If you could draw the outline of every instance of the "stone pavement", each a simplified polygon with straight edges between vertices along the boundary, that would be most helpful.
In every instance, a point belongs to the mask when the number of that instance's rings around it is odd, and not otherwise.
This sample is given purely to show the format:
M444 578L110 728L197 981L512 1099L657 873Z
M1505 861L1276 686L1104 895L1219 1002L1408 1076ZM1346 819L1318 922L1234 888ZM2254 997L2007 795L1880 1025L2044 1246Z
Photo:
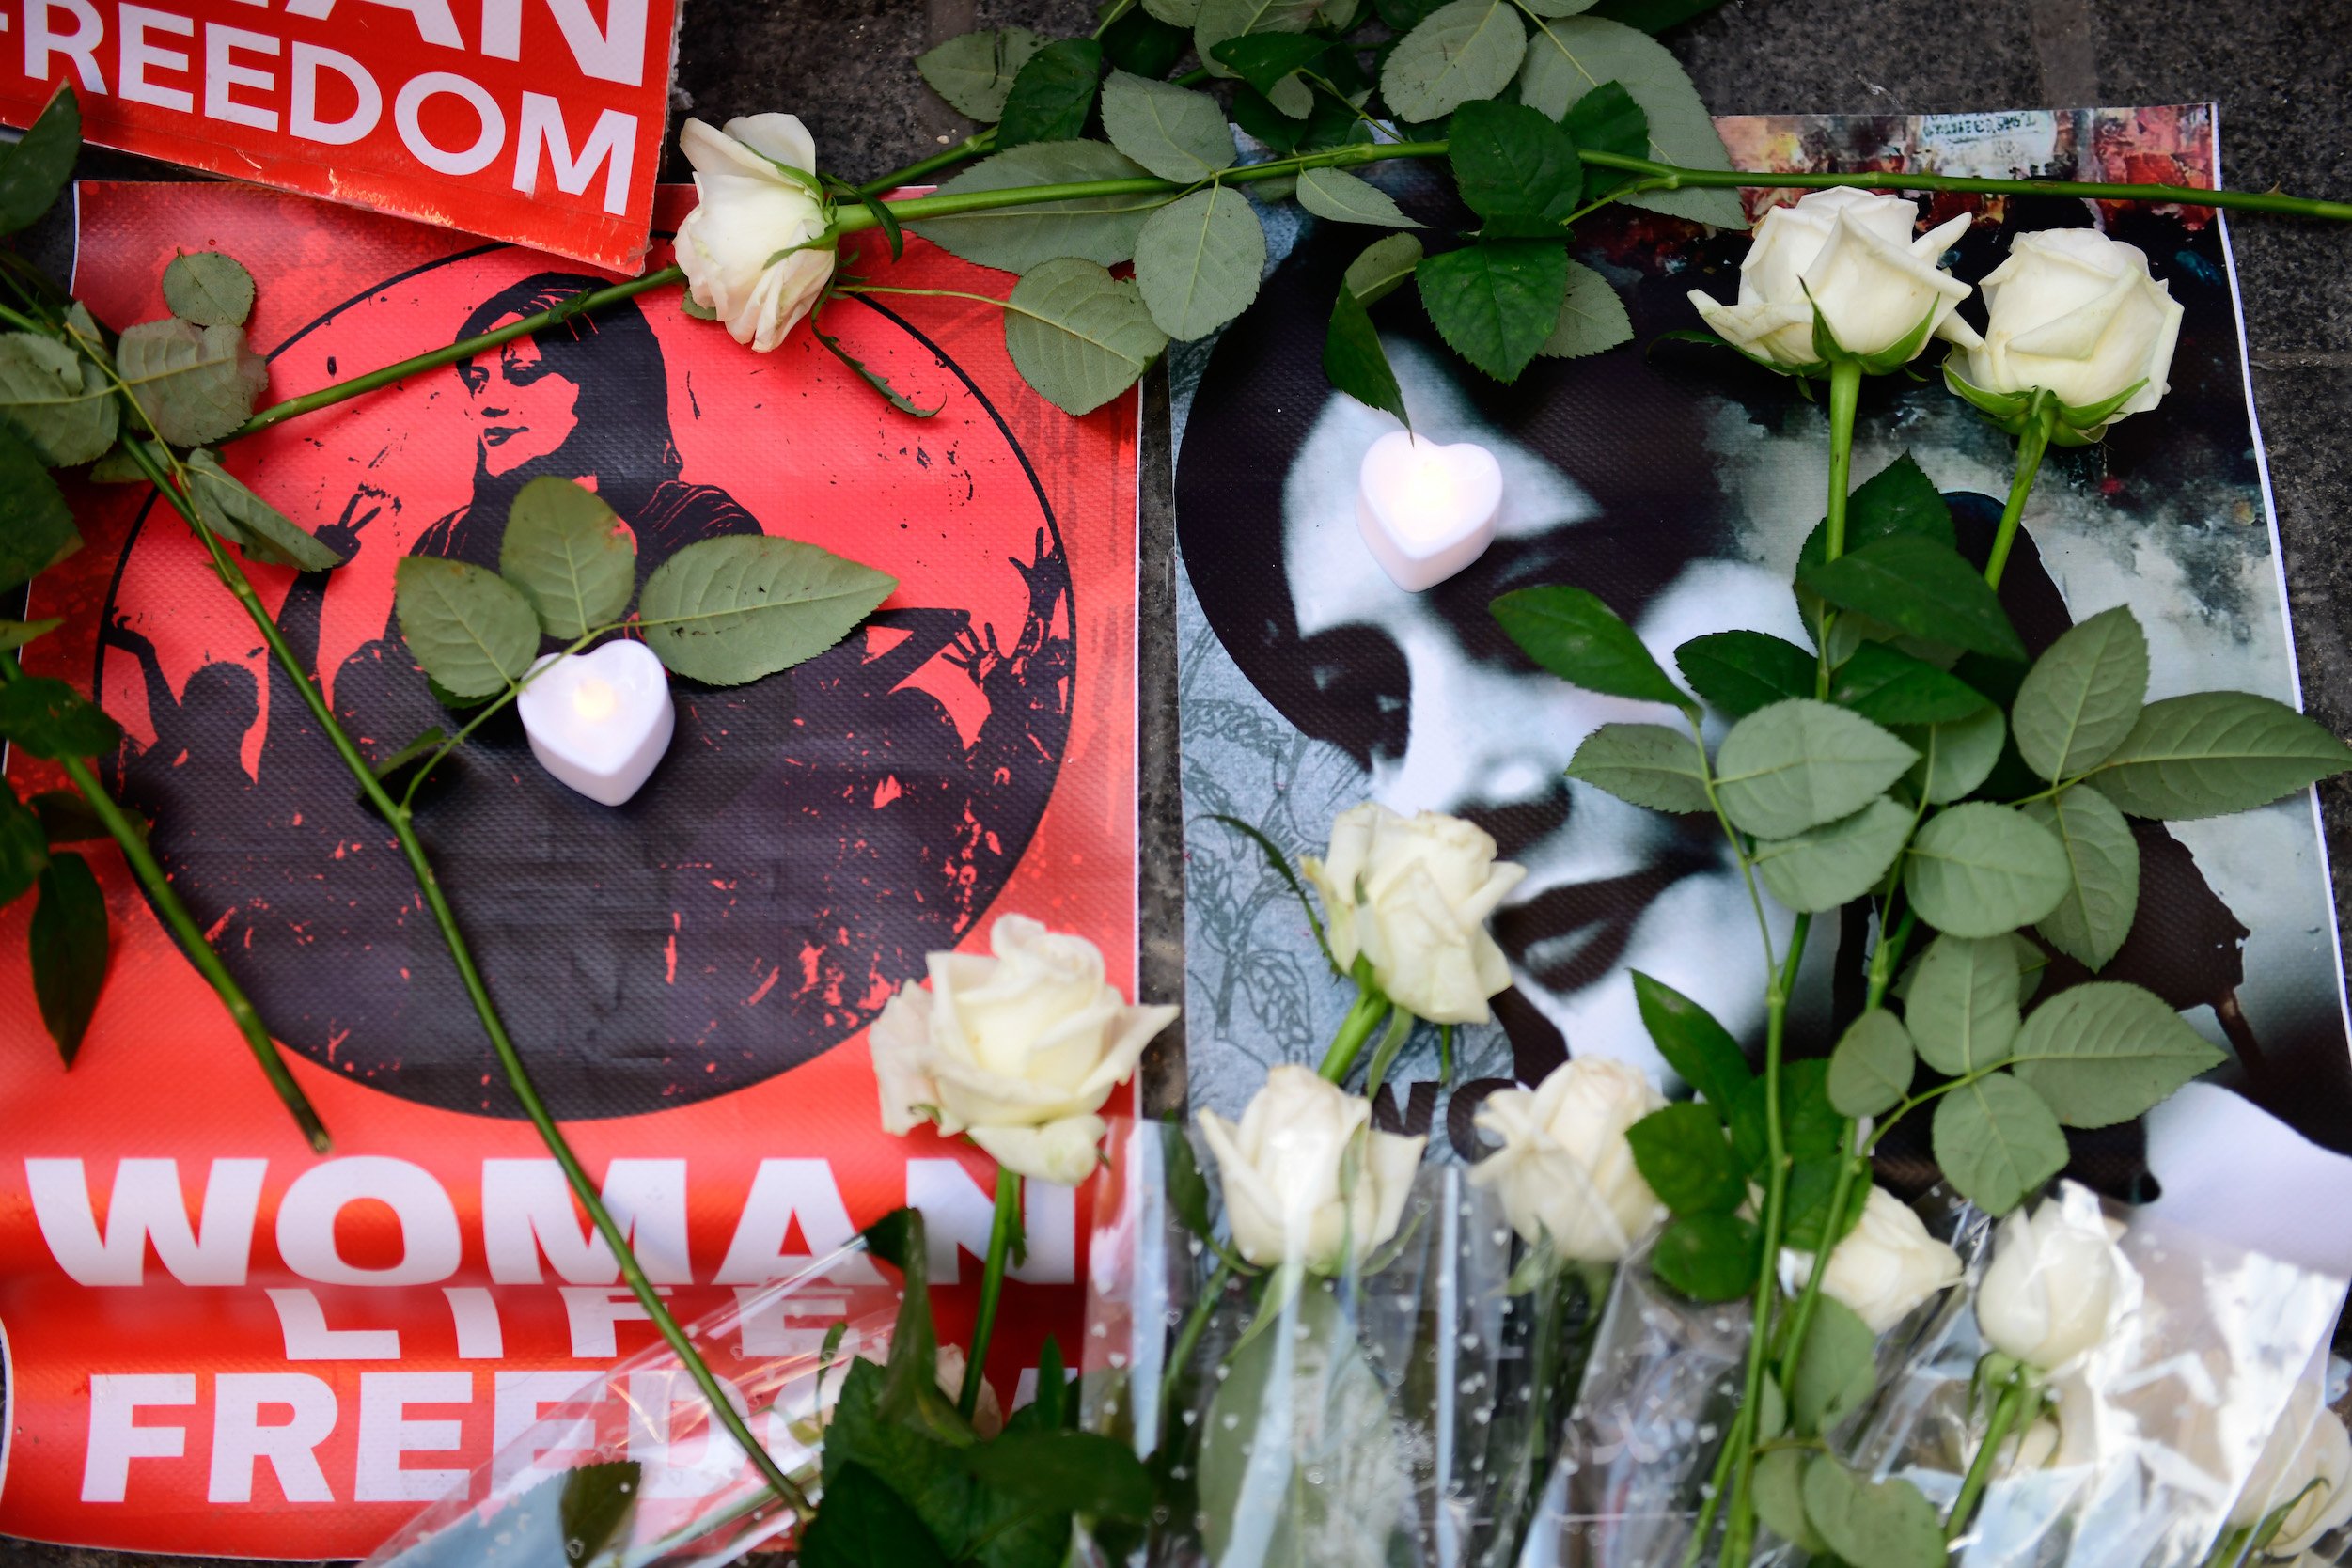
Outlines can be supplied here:
M2219 105L2226 183L2343 198L2352 195L2352 5L2334 0L1735 0L1667 37L1716 112L1919 112L2216 101ZM2233 228L2257 399L2285 549L2284 562L2307 707L2339 733L2352 732L2352 228L2250 217ZM980 25L1022 24L1054 36L1091 27L1091 6L1070 0L687 0L675 106L715 121L739 114L789 109L808 121L828 171L863 180L915 161L972 130L922 86L910 60L931 43ZM1149 780L1174 778L1173 671L1167 657L1172 603L1170 540L1164 502L1145 530L1146 988L1172 996L1181 979L1181 890L1173 792L1154 799ZM88 1552L0 1540L0 1568L198 1568L196 1560ZM2352 783L2322 787L2329 848L2337 866L2352 865ZM687 177L675 154L667 178Z

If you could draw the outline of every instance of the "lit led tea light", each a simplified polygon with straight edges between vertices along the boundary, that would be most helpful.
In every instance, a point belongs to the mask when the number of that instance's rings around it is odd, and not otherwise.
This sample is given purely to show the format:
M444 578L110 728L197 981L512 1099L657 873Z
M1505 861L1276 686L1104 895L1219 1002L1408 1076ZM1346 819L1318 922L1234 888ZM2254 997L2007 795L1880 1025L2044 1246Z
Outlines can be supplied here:
M1493 453L1472 443L1439 445L1403 430L1380 437L1366 452L1359 473L1357 521L1366 543L1388 575L1405 591L1421 592L1466 569L1480 557L1494 540L1501 500L1501 469Z
M551 655L541 660L516 703L535 757L555 778L576 792L611 807L627 802L644 784L671 743L675 719L665 668L644 643L618 639L580 655Z

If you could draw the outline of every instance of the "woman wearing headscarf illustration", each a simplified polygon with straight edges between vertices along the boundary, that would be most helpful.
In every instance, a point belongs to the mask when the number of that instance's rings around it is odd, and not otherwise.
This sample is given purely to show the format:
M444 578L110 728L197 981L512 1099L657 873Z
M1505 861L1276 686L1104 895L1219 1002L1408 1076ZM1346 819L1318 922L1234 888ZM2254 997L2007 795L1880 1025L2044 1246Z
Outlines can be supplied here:
M635 801L610 809L571 793L536 766L511 710L486 721L417 801L418 827L466 863L455 898L471 944L559 1115L623 1115L742 1087L814 1055L855 1030L933 948L952 946L1022 855L1050 792L1069 729L1069 572L1048 518L1028 561L1004 554L1027 588L1025 623L999 629L947 605L884 609L840 646L779 676L729 689L673 679L678 728L663 766ZM290 1044L408 1098L511 1115L448 961L380 823L354 799L291 678L272 663L253 793L273 831L207 849L190 831L213 814L160 745L128 757L126 773L157 797L161 847L206 918L243 922L219 942ZM525 482L549 475L592 487L635 536L639 582L687 545L762 526L726 489L682 477L662 345L635 302L621 302L500 346L456 366L475 459L470 498L415 536L405 553L453 557L495 571L509 508ZM330 689L338 718L378 765L428 730L458 729L409 655L394 619L337 666ZM468 313L457 338L524 319L601 285L592 277L543 272L501 289ZM399 543L399 498L364 484L317 535L350 559ZM306 668L316 666L334 573L298 577L280 608L279 625ZM943 703L909 680L934 659L964 671L985 699L986 715L968 741ZM234 774L239 739L212 739Z

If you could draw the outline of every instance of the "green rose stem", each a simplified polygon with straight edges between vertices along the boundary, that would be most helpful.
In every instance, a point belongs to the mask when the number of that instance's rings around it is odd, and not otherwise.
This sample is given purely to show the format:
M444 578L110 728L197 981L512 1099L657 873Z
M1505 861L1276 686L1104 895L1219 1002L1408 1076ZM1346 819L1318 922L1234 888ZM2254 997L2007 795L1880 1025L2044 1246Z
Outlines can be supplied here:
M154 452L142 442L124 447L161 494L190 525L208 554L213 571L252 619L276 661L290 676L314 718L369 802L392 827L513 1093L619 1264L624 1279L666 1342L688 1371L720 1423L779 1497L805 1520L814 1515L809 1500L757 1439L646 1276L620 1228L616 1223L541 1098L489 994L406 807L392 799L294 654L242 570L196 512ZM145 412L125 387L125 400L145 423Z
M1840 358L1829 365L1830 463L1825 529L1825 559L1834 561L1844 553L1854 433L1863 368L1852 359ZM1832 677L1831 635L1838 612L1825 603L1821 611L1820 645L1816 698L1827 700Z
M996 1320L1012 1238L1022 1224L1022 1177L1016 1172L1000 1165L997 1175L994 1215L976 1319L958 1400L959 1412L968 1420L973 1417L983 1384L985 1360Z
M139 828L108 794L86 760L69 756L58 760L63 770L119 847L133 874L196 969L220 998L264 1074L315 1152L327 1153L333 1145L323 1123L288 1068L256 1008L226 968L196 919L175 891ZM12 682L25 678L14 652L0 652L0 681Z
M1392 1004L1377 989L1359 980L1357 997L1344 1016L1318 1069L1318 1075L1336 1085L1343 1085L1361 1052L1389 1011Z
M1989 586L1999 588L2026 503L2060 418L2059 400L2048 391L2037 388L2032 394L2027 415L2028 422L2019 433L2015 472L1984 575Z
M1999 1450L2033 1396L2030 1373L2020 1366L2005 1382L1990 1414L1985 1434L1968 1468L1945 1523L1946 1541L1954 1540L1965 1530L1998 1462Z

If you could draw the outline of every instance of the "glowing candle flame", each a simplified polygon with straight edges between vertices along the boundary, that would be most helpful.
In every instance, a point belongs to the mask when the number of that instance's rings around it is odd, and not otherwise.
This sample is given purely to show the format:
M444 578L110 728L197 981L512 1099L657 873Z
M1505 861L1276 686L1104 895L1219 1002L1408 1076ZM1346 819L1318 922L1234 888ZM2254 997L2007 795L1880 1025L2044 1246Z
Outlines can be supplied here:
M600 723L612 717L619 708L619 695L606 681L590 677L581 681L573 690L573 707L579 717L587 721Z

